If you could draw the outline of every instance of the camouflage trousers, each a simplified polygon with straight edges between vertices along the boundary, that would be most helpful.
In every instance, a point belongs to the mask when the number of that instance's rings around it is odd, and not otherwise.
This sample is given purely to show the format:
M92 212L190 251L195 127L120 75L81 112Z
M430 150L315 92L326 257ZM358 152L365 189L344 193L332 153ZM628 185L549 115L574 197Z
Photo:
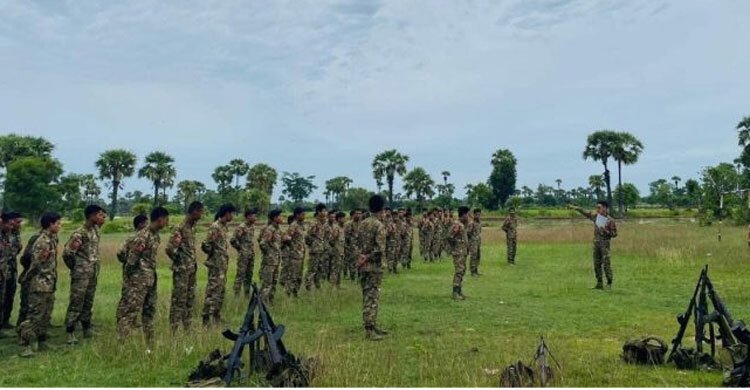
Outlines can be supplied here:
M22 272L19 282L20 289L19 298L20 298L18 315L16 325L18 328L22 322L27 318L28 314L28 300L29 294L28 283L23 281L24 273Z
M439 236L434 236L430 247L433 260L439 259L441 255L442 249L442 240Z
M506 235L507 258L508 263L513 264L515 263L515 260L517 248L517 237L514 235Z
M250 294L251 287L254 268L254 254L250 253L239 253L237 260L237 265L236 276L234 281L233 290L234 294L237 295L244 289L245 295Z
M335 286L340 286L341 277L343 270L344 263L343 258L343 253L334 253L329 256L330 260L330 264L329 275L328 280Z
M208 276L205 299L202 314L204 318L211 316L215 318L219 318L223 307L224 298L225 294L226 276L227 271L226 266L226 262L223 266L208 266Z
M139 312L141 315L141 319L144 335L148 341L152 340L154 335L154 318L156 309L157 297L157 276L154 271L139 269L133 272L129 272L124 292L118 305L116 315L117 323L116 327L119 340L125 340L129 335L133 328L135 328Z
M70 299L65 319L65 324L68 332L74 331L77 323L80 322L84 329L90 328L91 324L93 303L97 287L97 282L100 266L100 262L81 262L79 259L71 273Z
M17 277L18 279L16 260L12 257L9 264L7 264L7 270L4 283L5 287L3 294L0 298L4 301L0 306L2 306L2 312L0 312L2 316L0 319L0 324L3 325L9 324L11 314L17 289Z
M377 321L380 292L380 286L382 282L383 272L379 269L375 271L367 270L368 271L361 270L359 271L360 283L362 289L363 301L363 324L366 329L375 326Z
M399 254L398 247L394 244L388 243L386 247L386 255L387 267L389 271L396 271L399 259Z
M280 260L278 255L264 255L261 264L260 273L261 289L260 291L261 297L265 303L272 303L274 299L279 272Z
M298 258L290 257L288 261L286 275L287 273L287 280L284 286L287 294L293 295L297 294L302 284L302 280L304 260L303 258Z
M192 318L194 311L196 298L197 280L196 281L197 266L194 262L173 267L173 283L169 315L169 320L171 328L175 331L181 324L187 331L191 326Z
M404 268L410 266L411 261L412 257L411 252L412 249L410 243L407 241L401 248L399 255L401 264Z
M314 284L316 288L320 288L320 281L323 276L322 263L324 254L320 253L309 253L308 266L305 277L305 287L309 290L312 286Z
M348 275L351 280L355 280L357 278L358 272L356 265L357 258L359 257L359 252L355 251L351 251L346 258L345 262L346 262L345 266Z
M466 269L466 253L463 252L459 253L454 252L452 255L453 258L454 268L453 287L461 287L464 277Z
M613 277L610 259L610 240L598 240L594 242L593 260L595 273L598 284L602 284L602 274L603 272L608 284L612 284Z
M18 333L21 344L25 346L28 345L35 339L39 341L45 341L47 337L47 331L49 327L55 299L53 292L31 292L28 296L28 309L26 317L19 325L18 329Z
M279 267L279 272L278 270L279 275L277 279L279 285L285 287L289 279L290 275L289 270L290 272L290 259L289 255L287 251L282 250L282 254Z
M473 274L477 274L481 258L481 245L477 242L469 243L470 272Z

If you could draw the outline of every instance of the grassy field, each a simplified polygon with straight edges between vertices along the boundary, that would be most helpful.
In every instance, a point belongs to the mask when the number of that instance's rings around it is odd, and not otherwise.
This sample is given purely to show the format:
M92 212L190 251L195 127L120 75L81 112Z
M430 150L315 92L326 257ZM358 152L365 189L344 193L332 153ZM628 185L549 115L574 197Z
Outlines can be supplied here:
M723 243L716 242L716 228L701 228L687 221L621 222L620 235L613 244L614 290L602 292L590 289L595 284L591 263L591 226L585 222L525 222L520 229L517 267L506 266L503 236L497 226L485 227L480 279L467 277L463 288L468 300L456 303L450 299L452 271L450 260L427 264L417 259L412 270L384 278L379 322L392 333L385 342L365 341L361 327L361 294L356 284L347 281L339 291L326 286L319 292L303 292L297 301L281 296L271 310L277 322L286 325L285 343L295 354L318 357L322 364L314 386L453 386L482 387L498 385L497 375L487 375L484 369L499 369L517 360L530 361L540 334L544 334L553 353L562 364L556 385L567 386L719 386L722 380L719 372L677 371L673 366L639 367L622 364L619 354L626 339L654 334L669 342L677 329L675 315L685 309L702 266L709 263L711 280L736 318L750 320L750 295L747 288L750 277L750 261L743 228L723 228ZM113 253L127 235L115 234L103 238L103 266L94 310L98 336L75 347L64 346L64 329L53 327L51 342L58 345L57 350L43 353L28 361L16 356L20 349L12 338L0 339L0 360L4 366L0 386L183 386L191 369L213 348L229 349L230 343L220 335L220 329L200 330L171 338L166 325L171 279L166 258L160 259L157 322L158 341L149 355L139 335L121 346L114 335L115 308L119 298L121 273ZM60 326L68 302L69 274L62 263L53 323ZM246 302L228 292L224 315L231 328L239 327ZM206 276L205 266L199 269L199 310Z

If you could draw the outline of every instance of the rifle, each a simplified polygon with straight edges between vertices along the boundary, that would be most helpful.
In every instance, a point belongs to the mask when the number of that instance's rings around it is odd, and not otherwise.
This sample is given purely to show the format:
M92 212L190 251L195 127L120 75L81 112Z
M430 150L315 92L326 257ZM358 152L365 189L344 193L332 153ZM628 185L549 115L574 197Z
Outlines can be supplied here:
M678 315L677 320L680 325L678 332L672 341L672 348L669 356L667 362L673 361L676 353L681 345L690 317L694 311L696 306L696 298L700 288L701 288L702 282L707 272L707 264L702 271L695 288L687 309L684 314Z
M543 336L540 336L540 343L537 349L533 360L536 362L539 367L541 385L546 386L553 378L553 372L547 361L547 356L548 354L559 370L560 364L554 357L545 342Z

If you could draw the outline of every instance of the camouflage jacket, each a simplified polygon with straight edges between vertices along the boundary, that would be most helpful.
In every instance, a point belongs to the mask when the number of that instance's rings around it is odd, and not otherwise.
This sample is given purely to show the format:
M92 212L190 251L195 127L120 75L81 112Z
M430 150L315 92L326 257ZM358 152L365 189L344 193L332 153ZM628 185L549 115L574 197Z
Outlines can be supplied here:
M31 263L29 269L26 273L24 283L27 284L30 292L52 293L56 291L57 270L57 236L45 231L36 240L31 251Z
M345 249L347 253L355 255L359 253L360 241L360 222L348 221L344 227L343 231L345 239Z
M367 218L360 223L361 251L362 255L366 256L367 260L364 266L359 270L370 272L382 272L382 266L385 255L386 247L386 228L382 221L374 216Z
M0 271L5 267L9 270L15 270L17 267L17 255L21 252L22 248L21 240L19 231L4 231L0 230Z
M400 232L399 221L394 219L385 222L386 234L386 247L390 250L397 248L399 244L400 236Z
M287 231L290 241L289 242L289 255L290 259L296 260L300 260L304 259L305 251L305 227L303 223L295 221L289 227Z
M455 221L452 226L449 237L449 242L451 246L451 253L454 255L464 255L468 253L468 248L467 227L463 223L459 221Z
M192 265L196 263L196 243L195 239L196 223L189 223L187 219L178 226L173 229L172 233L165 249L166 254L173 261L173 266L186 265Z
M618 233L616 225L614 219L609 216L605 216L606 222L603 227L598 226L596 222L598 214L594 212L588 212L581 209L575 209L580 213L588 219L594 222L594 241L608 241L616 237Z
M481 223L473 220L468 224L467 231L467 236L468 242L472 245L476 245L481 243L481 229L482 231Z
M255 252L253 239L254 237L254 226L247 223L248 222L244 222L239 225L230 239L230 243L235 250L237 250L240 255L245 256L253 256L254 258Z
M137 236L138 230L133 235L126 239L119 251L116 254L118 261L124 264L127 262L130 252L133 246L133 242L134 242Z
M316 220L308 230L305 240L311 254L320 254L325 253L329 245L327 241L328 230L327 223Z
M127 273L131 274L141 272L147 275L155 275L156 267L156 259L160 242L160 237L158 232L148 227L138 231L133 238L128 254L127 260L125 265Z
M31 263L33 246L36 241L43 233L43 231L39 231L32 234L28 240L26 246L23 251L23 254L21 255L20 262L25 271L22 272L22 276L29 268ZM57 236L55 236L55 240L58 240ZM23 277L19 276L19 280Z
M330 226L330 235L329 237L331 245L332 253L337 256L341 256L344 254L346 238L345 240L344 228L337 222Z
M227 240L228 230L226 223L222 223L220 220L216 220L208 229L206 237L201 245L202 249L208 256L205 263L207 266L226 267L228 260L228 244Z
M517 217L513 217L509 215L509 216L506 217L502 226L502 230L505 231L508 237L516 237L518 224L518 219Z
M99 250L100 232L97 226L86 227L85 225L73 231L64 248L64 255L75 257L75 267L85 266L91 263L99 263ZM74 243L78 243L78 249L72 249Z
M274 223L270 223L263 228L259 235L258 240L259 246L265 263L269 258L275 260L280 259L281 255L283 236L280 226Z

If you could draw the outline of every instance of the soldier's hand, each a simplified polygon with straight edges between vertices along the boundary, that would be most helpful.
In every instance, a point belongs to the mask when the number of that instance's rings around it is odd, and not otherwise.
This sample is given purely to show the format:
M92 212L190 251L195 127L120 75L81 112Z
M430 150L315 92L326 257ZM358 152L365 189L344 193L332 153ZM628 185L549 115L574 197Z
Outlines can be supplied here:
M356 266L358 269L364 267L367 263L367 259L368 261L367 255L363 254L360 254L357 259Z
M81 244L82 244L80 239L76 238L72 240L69 245L69 249L73 251L77 251L80 248Z

